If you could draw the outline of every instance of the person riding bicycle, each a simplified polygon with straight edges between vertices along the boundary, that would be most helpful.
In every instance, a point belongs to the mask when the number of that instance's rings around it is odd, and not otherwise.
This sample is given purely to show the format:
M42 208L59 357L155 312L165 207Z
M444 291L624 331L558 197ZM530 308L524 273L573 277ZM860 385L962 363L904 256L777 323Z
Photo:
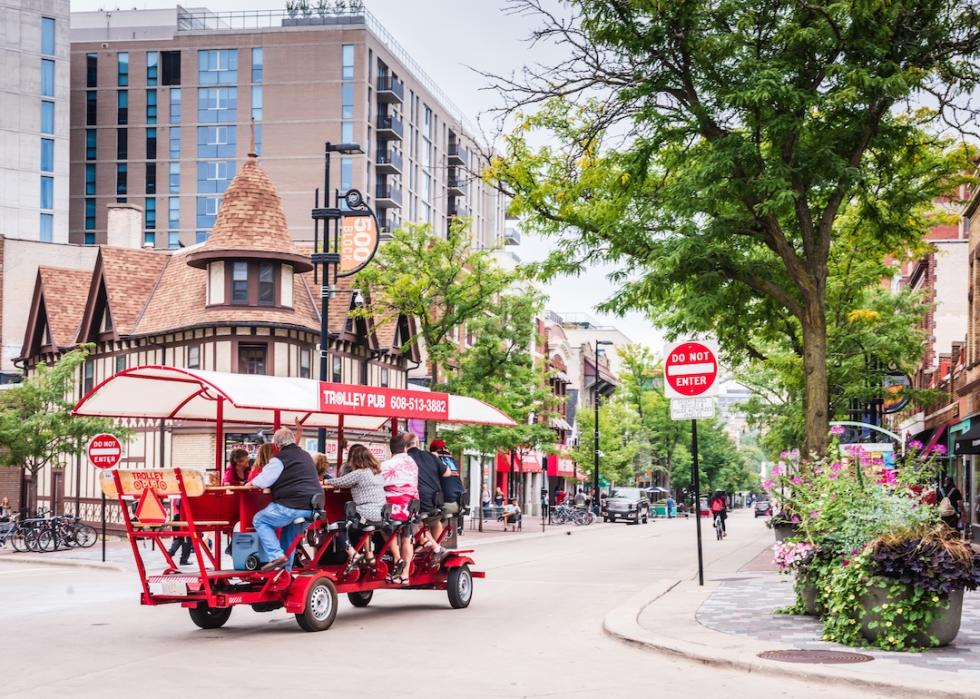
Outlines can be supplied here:
M714 493L711 500L710 507L713 518L719 518L723 536L727 536L726 522L727 516L727 500L724 492L719 490Z

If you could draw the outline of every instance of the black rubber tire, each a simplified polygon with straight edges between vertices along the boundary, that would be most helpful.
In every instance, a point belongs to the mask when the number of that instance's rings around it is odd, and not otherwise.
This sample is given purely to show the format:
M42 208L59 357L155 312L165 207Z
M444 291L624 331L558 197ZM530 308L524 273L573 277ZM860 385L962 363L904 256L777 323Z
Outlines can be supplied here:
M212 608L201 602L197 607L189 608L188 611L193 623L202 629L216 629L222 627L228 620L232 611L232 607L222 608Z
M36 541L36 550L40 552L52 552L58 550L59 539L56 533L51 531L50 529L44 529L38 533Z
M642 524L646 525L649 521L649 515L648 513L643 515L642 520Z
M14 550L20 552L25 552L29 550L27 540L27 531L22 529L13 533L11 537L11 545Z
M98 539L98 535L93 527L86 525L80 525L75 532L75 544L82 548L88 548L94 545Z
M350 602L354 607L363 608L368 606L372 599L373 595L373 590L367 590L369 591L347 593L347 596Z
M472 576L467 565L450 569L447 579L447 592L451 606L455 609L460 609L468 607L472 598L473 587L472 580Z
M307 591L306 600L303 613L295 614L297 623L304 631L316 632L329 629L336 617L337 611L337 596L336 589L332 581L323 575L313 580Z

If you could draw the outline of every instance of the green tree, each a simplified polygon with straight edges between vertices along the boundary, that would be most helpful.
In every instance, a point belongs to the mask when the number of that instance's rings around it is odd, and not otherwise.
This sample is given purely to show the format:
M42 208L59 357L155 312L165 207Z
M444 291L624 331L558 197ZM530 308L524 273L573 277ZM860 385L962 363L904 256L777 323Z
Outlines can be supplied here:
M638 471L642 466L642 439L636 439L641 427L638 417L629 404L615 397L600 404L599 423L600 476L613 483L624 484L633 484ZM576 423L579 434L579 443L571 449L571 455L581 468L592 477L594 470L595 420L593 407L579 409L576 415Z
M35 482L40 471L46 467L60 465L69 457L81 454L90 438L102 432L110 432L124 440L129 432L108 419L70 415L75 402L65 398L72 395L80 367L92 349L92 345L84 345L64 355L52 366L42 364L22 383L0 393L0 465L23 468Z
M369 305L358 312L380 319L395 320L400 314L415 318L418 324L418 334L409 343L422 343L429 360L433 387L440 386L457 351L457 344L453 338L458 329L492 310L496 297L518 279L518 273L505 271L495 261L491 251L474 249L466 220L454 219L445 238L433 235L429 225L408 223L395 231L393 239L380 248L374 262L357 275L357 283L370 291Z
M832 2L701 0L650 3L633 0L572 0L570 19L543 9L537 0L520 3L542 20L535 37L560 43L569 53L557 66L525 71L524 78L496 80L518 124L484 174L513 196L513 207L535 231L560 237L546 272L579 271L591 260L616 261L621 292L606 305L614 309L639 308L674 333L713 332L732 357L750 355L760 334L771 337L788 325L799 335L802 364L805 450L822 452L826 444L829 416L827 294L831 245L844 226L857 224L865 237L896 250L920 240L933 199L953 189L968 166L968 152L927 132L941 115L953 124L980 74L974 59L980 46L980 23L971 0L839 0ZM906 102L928 96L937 109L902 110ZM558 145L531 147L537 129L546 132Z

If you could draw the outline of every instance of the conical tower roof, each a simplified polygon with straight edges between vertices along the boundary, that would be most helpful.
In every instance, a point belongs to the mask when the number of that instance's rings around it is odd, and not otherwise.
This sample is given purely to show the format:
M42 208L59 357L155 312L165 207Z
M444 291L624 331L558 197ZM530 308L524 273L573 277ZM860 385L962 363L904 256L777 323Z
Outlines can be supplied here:
M309 258L301 254L293 242L288 230L281 200L271 180L258 163L255 153L249 153L248 158L225 190L215 224L207 240L197 249L187 255L187 265L203 269L211 260L257 258L267 260L278 260L291 264L298 273L313 269Z

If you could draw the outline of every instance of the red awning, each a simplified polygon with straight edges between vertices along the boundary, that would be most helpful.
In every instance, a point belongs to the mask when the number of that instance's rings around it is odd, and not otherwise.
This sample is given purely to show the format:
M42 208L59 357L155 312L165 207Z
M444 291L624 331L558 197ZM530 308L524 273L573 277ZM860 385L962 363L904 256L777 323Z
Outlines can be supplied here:
M574 478L576 471L575 469L576 465L574 461L566 456L556 455L547 455L547 475L554 477L569 478Z

